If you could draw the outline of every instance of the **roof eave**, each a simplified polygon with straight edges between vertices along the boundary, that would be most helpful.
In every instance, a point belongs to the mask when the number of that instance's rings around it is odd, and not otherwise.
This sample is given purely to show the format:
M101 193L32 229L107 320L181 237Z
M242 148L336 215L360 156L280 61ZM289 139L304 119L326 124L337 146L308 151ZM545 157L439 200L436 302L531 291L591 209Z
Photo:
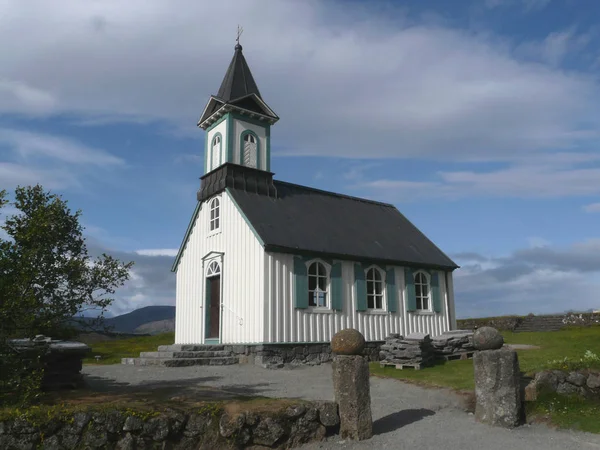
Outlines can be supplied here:
M343 260L360 261L379 263L401 266L417 267L447 271L453 271L460 267L454 263L452 265L448 265L428 263L422 263L407 261L392 259L372 258L358 255L334 253L329 252L304 249L288 247L274 244L264 244L265 251L291 254L306 255L320 255Z
M280 117L274 116L274 117L266 115L261 114L253 111L248 110L244 108L226 103L214 113L203 121L198 121L198 127L199 127L205 130L224 115L229 112L236 111L242 115L246 115L251 118L266 122L266 124L272 125L278 121Z

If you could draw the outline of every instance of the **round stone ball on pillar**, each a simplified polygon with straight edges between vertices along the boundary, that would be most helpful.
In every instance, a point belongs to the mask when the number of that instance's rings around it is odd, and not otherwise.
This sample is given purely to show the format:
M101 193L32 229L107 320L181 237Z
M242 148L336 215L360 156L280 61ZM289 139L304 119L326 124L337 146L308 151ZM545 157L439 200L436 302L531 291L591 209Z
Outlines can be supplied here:
M473 345L476 350L494 350L502 348L504 344L504 340L502 336L497 329L488 326L484 326L476 330L473 335Z
M370 391L370 375L368 362L362 355L365 345L365 340L362 334L354 329L343 329L332 338L331 347L334 357L332 366L335 400L339 407L340 425L340 435L342 439L364 440L372 437L372 421Z
M361 355L365 347L365 340L362 334L358 330L349 328L340 331L333 336L331 343L331 349L334 354L339 355Z

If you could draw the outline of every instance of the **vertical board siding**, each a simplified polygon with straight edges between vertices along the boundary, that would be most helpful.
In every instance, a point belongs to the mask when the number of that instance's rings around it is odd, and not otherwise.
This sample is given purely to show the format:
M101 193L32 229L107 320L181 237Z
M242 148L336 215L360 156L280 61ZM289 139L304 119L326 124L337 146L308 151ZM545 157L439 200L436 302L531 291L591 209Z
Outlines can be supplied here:
M203 258L211 252L223 253L221 271L221 292L222 298L221 321L221 343L232 343L259 342L263 339L262 331L267 318L264 314L265 283L263 281L265 277L264 251L227 192L220 193L220 232L208 236L209 211L208 200L203 204L192 230L177 269L176 302L176 321L175 344L198 344L204 342L205 330L205 320L204 293L206 263L203 267Z
M264 328L264 342L274 343L285 342L318 342L329 341L335 333L346 328L355 328L362 332L367 341L382 340L391 333L408 334L414 332L426 332L434 336L450 329L446 312L446 302L442 300L442 312L434 314L428 314L406 311L406 293L403 267L395 267L397 312L374 313L357 311L357 302L354 285L354 262L342 261L342 276L341 285L343 293L343 311L312 312L294 307L294 255L275 253L266 253L264 264L266 277L265 282L265 323L273 324ZM444 273L439 271L439 288L442 299L446 299L446 288Z

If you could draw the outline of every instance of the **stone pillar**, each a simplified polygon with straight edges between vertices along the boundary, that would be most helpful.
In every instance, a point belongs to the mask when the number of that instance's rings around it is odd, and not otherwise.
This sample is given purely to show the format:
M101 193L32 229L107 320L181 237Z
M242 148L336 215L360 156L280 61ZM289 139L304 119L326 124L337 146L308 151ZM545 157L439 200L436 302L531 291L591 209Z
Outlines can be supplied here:
M479 351L474 354L474 368L476 403L475 416L477 421L491 425L509 428L517 426L521 423L523 407L520 385L520 370L516 351L503 347L503 337L492 327L482 327L474 333L474 346Z
M339 407L340 425L340 437L356 440L364 440L372 437L372 420L370 394L370 377L368 362L362 354L365 346L365 340L361 333L354 329L346 329L336 333L331 342L331 347L334 354L333 365L333 382L335 394L335 400Z

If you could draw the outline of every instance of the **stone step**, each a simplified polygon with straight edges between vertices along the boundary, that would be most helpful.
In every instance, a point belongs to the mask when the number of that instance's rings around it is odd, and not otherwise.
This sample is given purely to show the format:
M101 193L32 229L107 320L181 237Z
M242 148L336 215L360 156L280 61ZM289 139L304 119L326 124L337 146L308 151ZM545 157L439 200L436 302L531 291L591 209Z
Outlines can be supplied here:
M224 357L228 357L232 355L231 352L222 350L220 351L168 351L146 352L141 352L140 355L141 358L199 358Z
M139 358L122 358L121 363L125 365L146 366L180 367L203 365L231 365L239 363L239 357L226 357L204 358L154 358L156 357L149 358L141 357Z
M191 351L223 351L225 347L224 345L210 345L188 344L175 344L171 345L164 345L158 346L158 352L168 352Z

